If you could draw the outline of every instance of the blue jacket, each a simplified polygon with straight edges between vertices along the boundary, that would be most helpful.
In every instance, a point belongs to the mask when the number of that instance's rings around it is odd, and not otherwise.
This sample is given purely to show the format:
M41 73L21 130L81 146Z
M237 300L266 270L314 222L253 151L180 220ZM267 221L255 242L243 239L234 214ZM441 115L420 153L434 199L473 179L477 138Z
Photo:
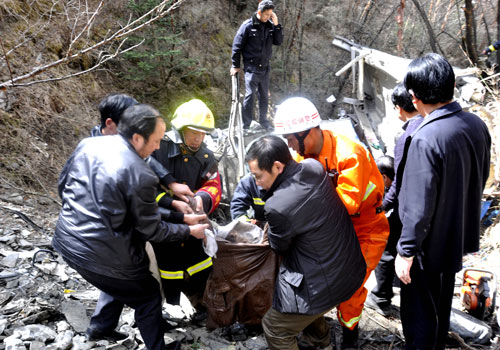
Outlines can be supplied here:
M403 155L405 142L408 136L410 136L418 127L423 121L423 116L417 115L405 122L403 126L404 132L398 139L395 146L394 153L394 165L395 173L397 174L399 164L400 164ZM394 181L393 180L389 189L385 195L383 201L383 207L385 211L393 209L397 210L397 196L396 192L397 184L397 176L395 176Z
M245 70L253 68L264 68L268 66L272 53L272 45L280 45L283 41L283 33L281 23L276 26L270 21L263 23L254 14L251 18L243 22L234 38L232 49L232 67L240 68L240 57L243 56Z
M475 115L463 111L458 103L451 102L428 115L408 140L398 172L398 180L402 177L399 199L399 213L403 227L400 239L397 246L398 253L403 257L416 256L422 267L435 272L456 273L462 268L462 255L479 250L480 219L481 199L490 168L490 153L491 139L485 123Z
M258 187L254 179L250 173L241 179L234 192L230 207L231 216L233 220L238 218L246 214L248 209L252 207L255 213L254 218L259 221L266 221L264 213L264 206L265 202L262 199L266 192L263 188Z
M344 205L334 188L332 182L319 161L307 159L299 163L290 161L266 194L265 214L270 228L268 233L269 243L272 249L283 257L276 280L273 301L273 308L282 313L308 314L312 315L327 311L342 302L350 298L363 282L366 271L366 266L352 222Z

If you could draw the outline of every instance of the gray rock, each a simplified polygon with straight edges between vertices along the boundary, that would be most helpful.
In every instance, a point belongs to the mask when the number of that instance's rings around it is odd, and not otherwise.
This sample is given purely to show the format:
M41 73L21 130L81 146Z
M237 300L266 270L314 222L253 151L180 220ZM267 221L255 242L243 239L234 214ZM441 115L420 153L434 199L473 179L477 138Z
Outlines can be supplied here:
M85 332L89 325L90 320L87 315L85 306L81 302L74 300L67 300L62 303L61 308L64 315L67 321L73 328L76 332L81 333Z
M14 329L13 336L20 339L24 341L40 341L45 343L49 340L54 340L57 335L55 331L48 327L43 325L37 324L28 325Z
M46 349L45 343L38 341L32 341L29 346L29 350L37 350Z
M60 333L65 331L69 329L70 327L70 325L65 321L59 321L58 323L57 321L56 328L57 332Z
M72 345L74 333L72 330L66 330L65 332L59 333L55 339L54 343L50 345L55 346L55 350L65 350L69 349Z
M5 350L26 350L26 346L25 346L23 341L20 339L14 336L11 336L4 339Z
M7 325L8 320L3 318L1 319L0 320L0 334L4 334L3 333Z
M18 242L20 247L23 248L29 248L33 247L33 244L24 239L20 239Z
M249 350L263 350L267 349L267 343L263 335L261 335L257 337L253 337L243 342L244 347Z
M17 265L17 261L19 257L19 254L17 253L13 253L6 256L2 259L0 260L0 264L9 268L13 268Z
M5 314L9 314L13 313L18 312L23 308L25 301L24 299L19 299L15 300L12 300L5 305L2 309L2 313Z
M14 241L16 237L15 235L8 235L6 234L0 237L0 243L4 243L9 244L9 243Z
M5 286L6 289L13 289L18 287L19 285L19 279L12 279L8 280Z
M92 348L95 344L95 342L87 342L86 338L87 337L78 335L73 338L72 345L72 350L88 350Z

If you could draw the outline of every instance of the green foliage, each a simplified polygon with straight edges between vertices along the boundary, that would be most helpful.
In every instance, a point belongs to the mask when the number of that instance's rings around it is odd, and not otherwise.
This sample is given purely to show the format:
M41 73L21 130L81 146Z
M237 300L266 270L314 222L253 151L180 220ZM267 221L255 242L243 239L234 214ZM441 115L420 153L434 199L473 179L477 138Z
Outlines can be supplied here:
M190 58L183 49L186 46L187 40L182 39L182 32L176 24L175 13L157 21L148 26L145 30L140 32L136 35L129 37L129 41L130 45L134 45L144 40L143 44L137 48L124 54L124 58L128 61L127 69L122 73L122 77L130 81L145 82L149 85L158 86L165 86L173 75L179 78L199 75L203 70L197 67L198 63L196 59ZM160 0L130 0L128 6L133 14L134 18L141 16L159 4Z

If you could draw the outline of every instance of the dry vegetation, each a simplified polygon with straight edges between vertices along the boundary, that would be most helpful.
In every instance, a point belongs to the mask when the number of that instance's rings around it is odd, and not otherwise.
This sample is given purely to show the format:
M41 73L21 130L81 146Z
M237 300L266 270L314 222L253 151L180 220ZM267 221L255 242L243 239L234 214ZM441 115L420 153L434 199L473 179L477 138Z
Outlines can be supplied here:
M172 58L163 60L169 71L153 71L151 76L134 81L124 79L123 75L135 62L118 55L105 62L101 60L115 53L121 41L113 41L94 50L80 52L105 39L139 15L130 8L128 0L109 1L89 0L7 0L0 2L0 86L4 86L0 93L0 186L10 185L54 195L56 179L63 163L79 140L88 135L89 129L99 121L96 107L100 99L108 93L119 91L128 93L159 108L168 119L177 105L190 98L203 98L214 111L219 126L224 128L230 108L229 61L233 36L239 24L253 13L257 3L253 0L223 0L200 2L185 0L168 20L169 30L184 41L172 47L181 63L191 62L189 67L172 64ZM348 54L330 45L334 35L341 35L361 44L406 57L414 57L431 49L423 17L416 11L415 3L420 4L433 30L439 52L448 57L453 64L464 67L468 60L461 42L465 34L462 1L419 0L406 1L403 17L398 17L401 1L380 2L371 0L337 1L276 0L276 11L285 29L285 40L282 46L276 49L272 63L271 100L273 107L287 96L300 94L313 100L318 106L322 117L336 116L336 106L325 103L325 97L333 93L340 99L344 96L351 96L351 80L348 74L337 78L333 74L349 60ZM492 28L496 27L496 5L491 1L476 2L477 43L478 51L493 40ZM12 88L11 80L78 52L82 54L15 84L32 84L34 80L57 79L68 76L73 78ZM497 81L488 79L490 90L488 107L492 112L492 125L498 125L496 109ZM154 35L154 26L148 26L133 34L140 39ZM155 51L151 47L141 46L137 52ZM127 49L134 45L129 39L120 49ZM90 69L95 69L87 74L75 76ZM197 71L191 76L188 71Z

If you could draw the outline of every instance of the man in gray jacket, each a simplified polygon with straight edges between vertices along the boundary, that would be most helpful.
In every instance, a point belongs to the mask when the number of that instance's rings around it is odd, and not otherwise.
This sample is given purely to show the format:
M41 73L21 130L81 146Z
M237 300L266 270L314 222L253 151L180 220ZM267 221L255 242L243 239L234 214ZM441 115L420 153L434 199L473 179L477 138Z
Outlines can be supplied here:
M165 350L159 284L149 272L149 262L145 249L145 241L161 242L166 241L185 240L191 235L199 239L204 238L204 231L209 225L196 224L189 226L185 224L173 224L162 222L155 199L158 178L144 161L159 145L165 131L165 123L156 109L146 105L137 104L127 109L122 116L118 129L119 135L87 138L81 141L67 162L60 176L58 190L63 203L53 238L53 246L63 257L68 264L102 292L87 332L90 340L106 338L112 340L123 338L123 334L115 331L123 306L127 305L135 310L135 318L146 347L151 350ZM206 215L199 215L197 221L206 219Z
M265 215L270 226L268 235L271 248L283 257L276 282L272 307L263 318L262 324L270 350L298 350L296 337L300 332L315 347L323 349L334 349L330 343L330 330L323 315L340 303L348 299L362 284L366 270L366 265L351 221L346 209L333 187L333 183L318 161L310 159L297 163L293 160L286 143L280 138L270 135L258 139L249 149L246 160L258 186L266 190L265 201Z

